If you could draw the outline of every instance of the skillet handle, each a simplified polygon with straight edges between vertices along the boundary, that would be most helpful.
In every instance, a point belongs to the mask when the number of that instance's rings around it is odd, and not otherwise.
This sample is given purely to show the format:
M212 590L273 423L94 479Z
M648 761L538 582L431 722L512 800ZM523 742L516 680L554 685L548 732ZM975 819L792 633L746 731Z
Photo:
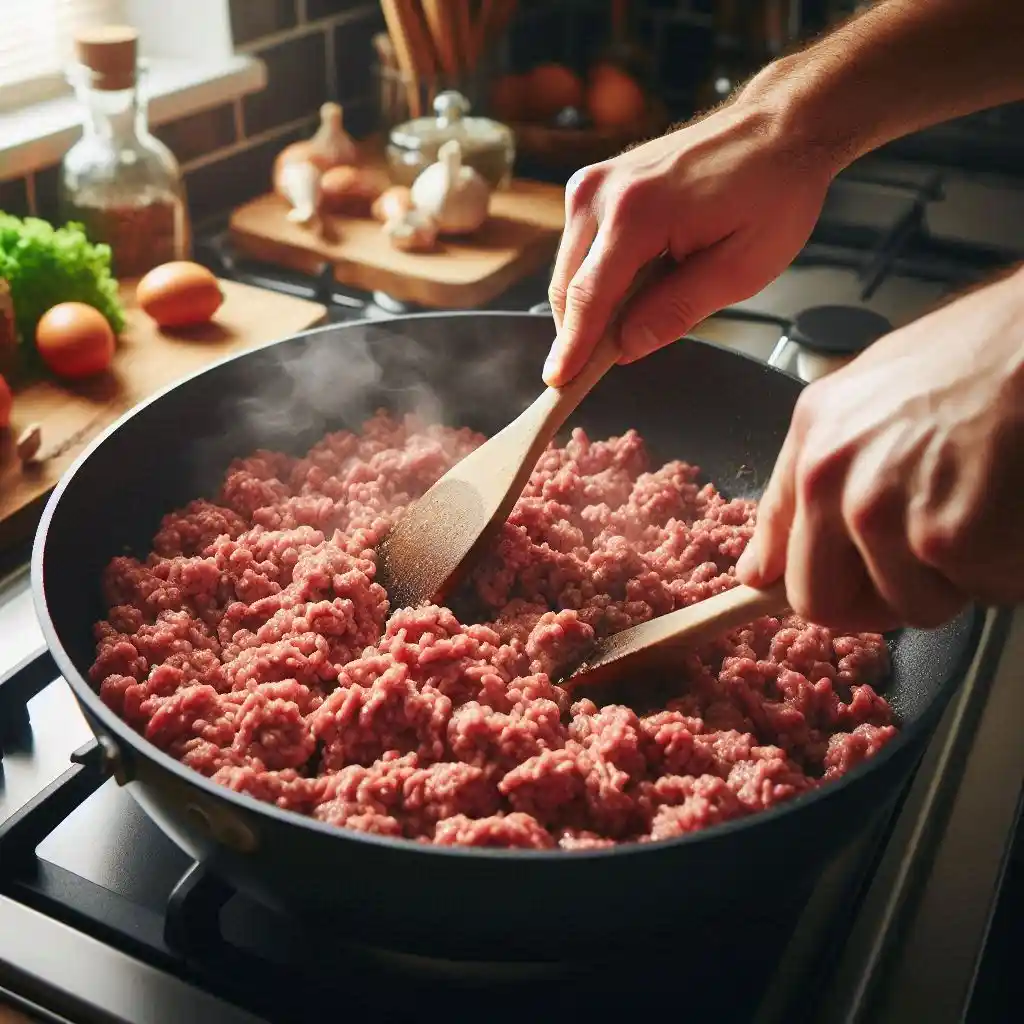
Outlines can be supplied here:
M187 819L190 827L209 839L236 852L250 854L260 846L260 840L253 817L237 813L226 800L212 798L197 787L178 782L164 770L143 758L136 765L131 751L121 747L109 736L97 731L95 744L91 742L72 755L72 761L99 769L103 781L112 776L120 787L136 782L158 804L177 809L173 812L165 811L172 818L180 816Z
M90 742L72 753L70 760L74 763L98 769L104 780L113 778L119 786L125 786L132 780L128 765L128 761L116 743L106 734L94 730L95 742Z

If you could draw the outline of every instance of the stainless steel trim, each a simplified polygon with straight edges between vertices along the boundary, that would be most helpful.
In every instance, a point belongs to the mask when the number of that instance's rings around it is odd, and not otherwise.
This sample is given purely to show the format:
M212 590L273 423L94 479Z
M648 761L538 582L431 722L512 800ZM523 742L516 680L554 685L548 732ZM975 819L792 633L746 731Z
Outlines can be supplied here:
M767 365L776 368L780 368L783 363L784 357L791 343L791 340L788 335L784 333L780 337L766 361Z

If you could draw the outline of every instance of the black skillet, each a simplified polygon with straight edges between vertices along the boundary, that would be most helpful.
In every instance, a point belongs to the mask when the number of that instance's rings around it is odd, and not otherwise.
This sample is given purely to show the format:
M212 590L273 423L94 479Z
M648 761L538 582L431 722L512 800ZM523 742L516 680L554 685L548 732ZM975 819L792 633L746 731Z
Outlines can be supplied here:
M94 652L91 627L104 614L98 584L105 563L118 553L146 554L161 515L200 495L212 495L229 461L260 446L302 453L327 430L356 426L381 405L400 411L415 408L489 433L506 424L534 397L553 328L549 315L469 312L419 315L319 329L235 356L164 391L125 416L90 446L65 475L47 504L36 538L32 569L36 604L51 651L108 754L108 768L170 836L232 885L286 911L330 919L342 937L449 956L554 958L694 927L801 884L893 806L970 662L980 630L980 613L971 609L940 630L905 630L891 638L894 672L885 692L902 722L901 734L876 757L838 782L768 812L671 841L573 853L434 848L335 828L226 790L158 751L104 706L85 680ZM599 438L637 427L657 461L686 458L731 496L757 496L768 478L802 385L798 380L741 355L702 342L686 341L607 375L571 420Z

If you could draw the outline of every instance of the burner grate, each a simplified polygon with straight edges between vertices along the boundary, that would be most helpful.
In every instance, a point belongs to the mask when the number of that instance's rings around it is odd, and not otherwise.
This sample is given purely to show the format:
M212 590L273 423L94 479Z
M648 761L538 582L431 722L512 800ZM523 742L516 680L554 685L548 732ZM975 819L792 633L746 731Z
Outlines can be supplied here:
M0 679L0 769L1 773L5 746L12 745L23 745L30 731L27 703L60 674L48 650L41 653L28 656L6 677Z

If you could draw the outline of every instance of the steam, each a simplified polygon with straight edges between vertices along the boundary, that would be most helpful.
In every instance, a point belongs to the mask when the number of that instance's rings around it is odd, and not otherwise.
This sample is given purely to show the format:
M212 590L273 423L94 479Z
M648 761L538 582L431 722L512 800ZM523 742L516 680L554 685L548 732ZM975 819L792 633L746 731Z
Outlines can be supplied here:
M434 318L404 323L388 320L376 324L340 325L314 332L301 342L287 342L241 357L223 378L231 397L217 396L218 421L193 454L206 493L218 482L230 461L262 447L301 455L328 430L357 429L382 406L398 416L412 412L425 422L471 427L492 434L521 412L539 394L541 363L545 354L526 328L519 348L511 322L483 315L478 318L452 317L449 340L445 335L446 325Z

